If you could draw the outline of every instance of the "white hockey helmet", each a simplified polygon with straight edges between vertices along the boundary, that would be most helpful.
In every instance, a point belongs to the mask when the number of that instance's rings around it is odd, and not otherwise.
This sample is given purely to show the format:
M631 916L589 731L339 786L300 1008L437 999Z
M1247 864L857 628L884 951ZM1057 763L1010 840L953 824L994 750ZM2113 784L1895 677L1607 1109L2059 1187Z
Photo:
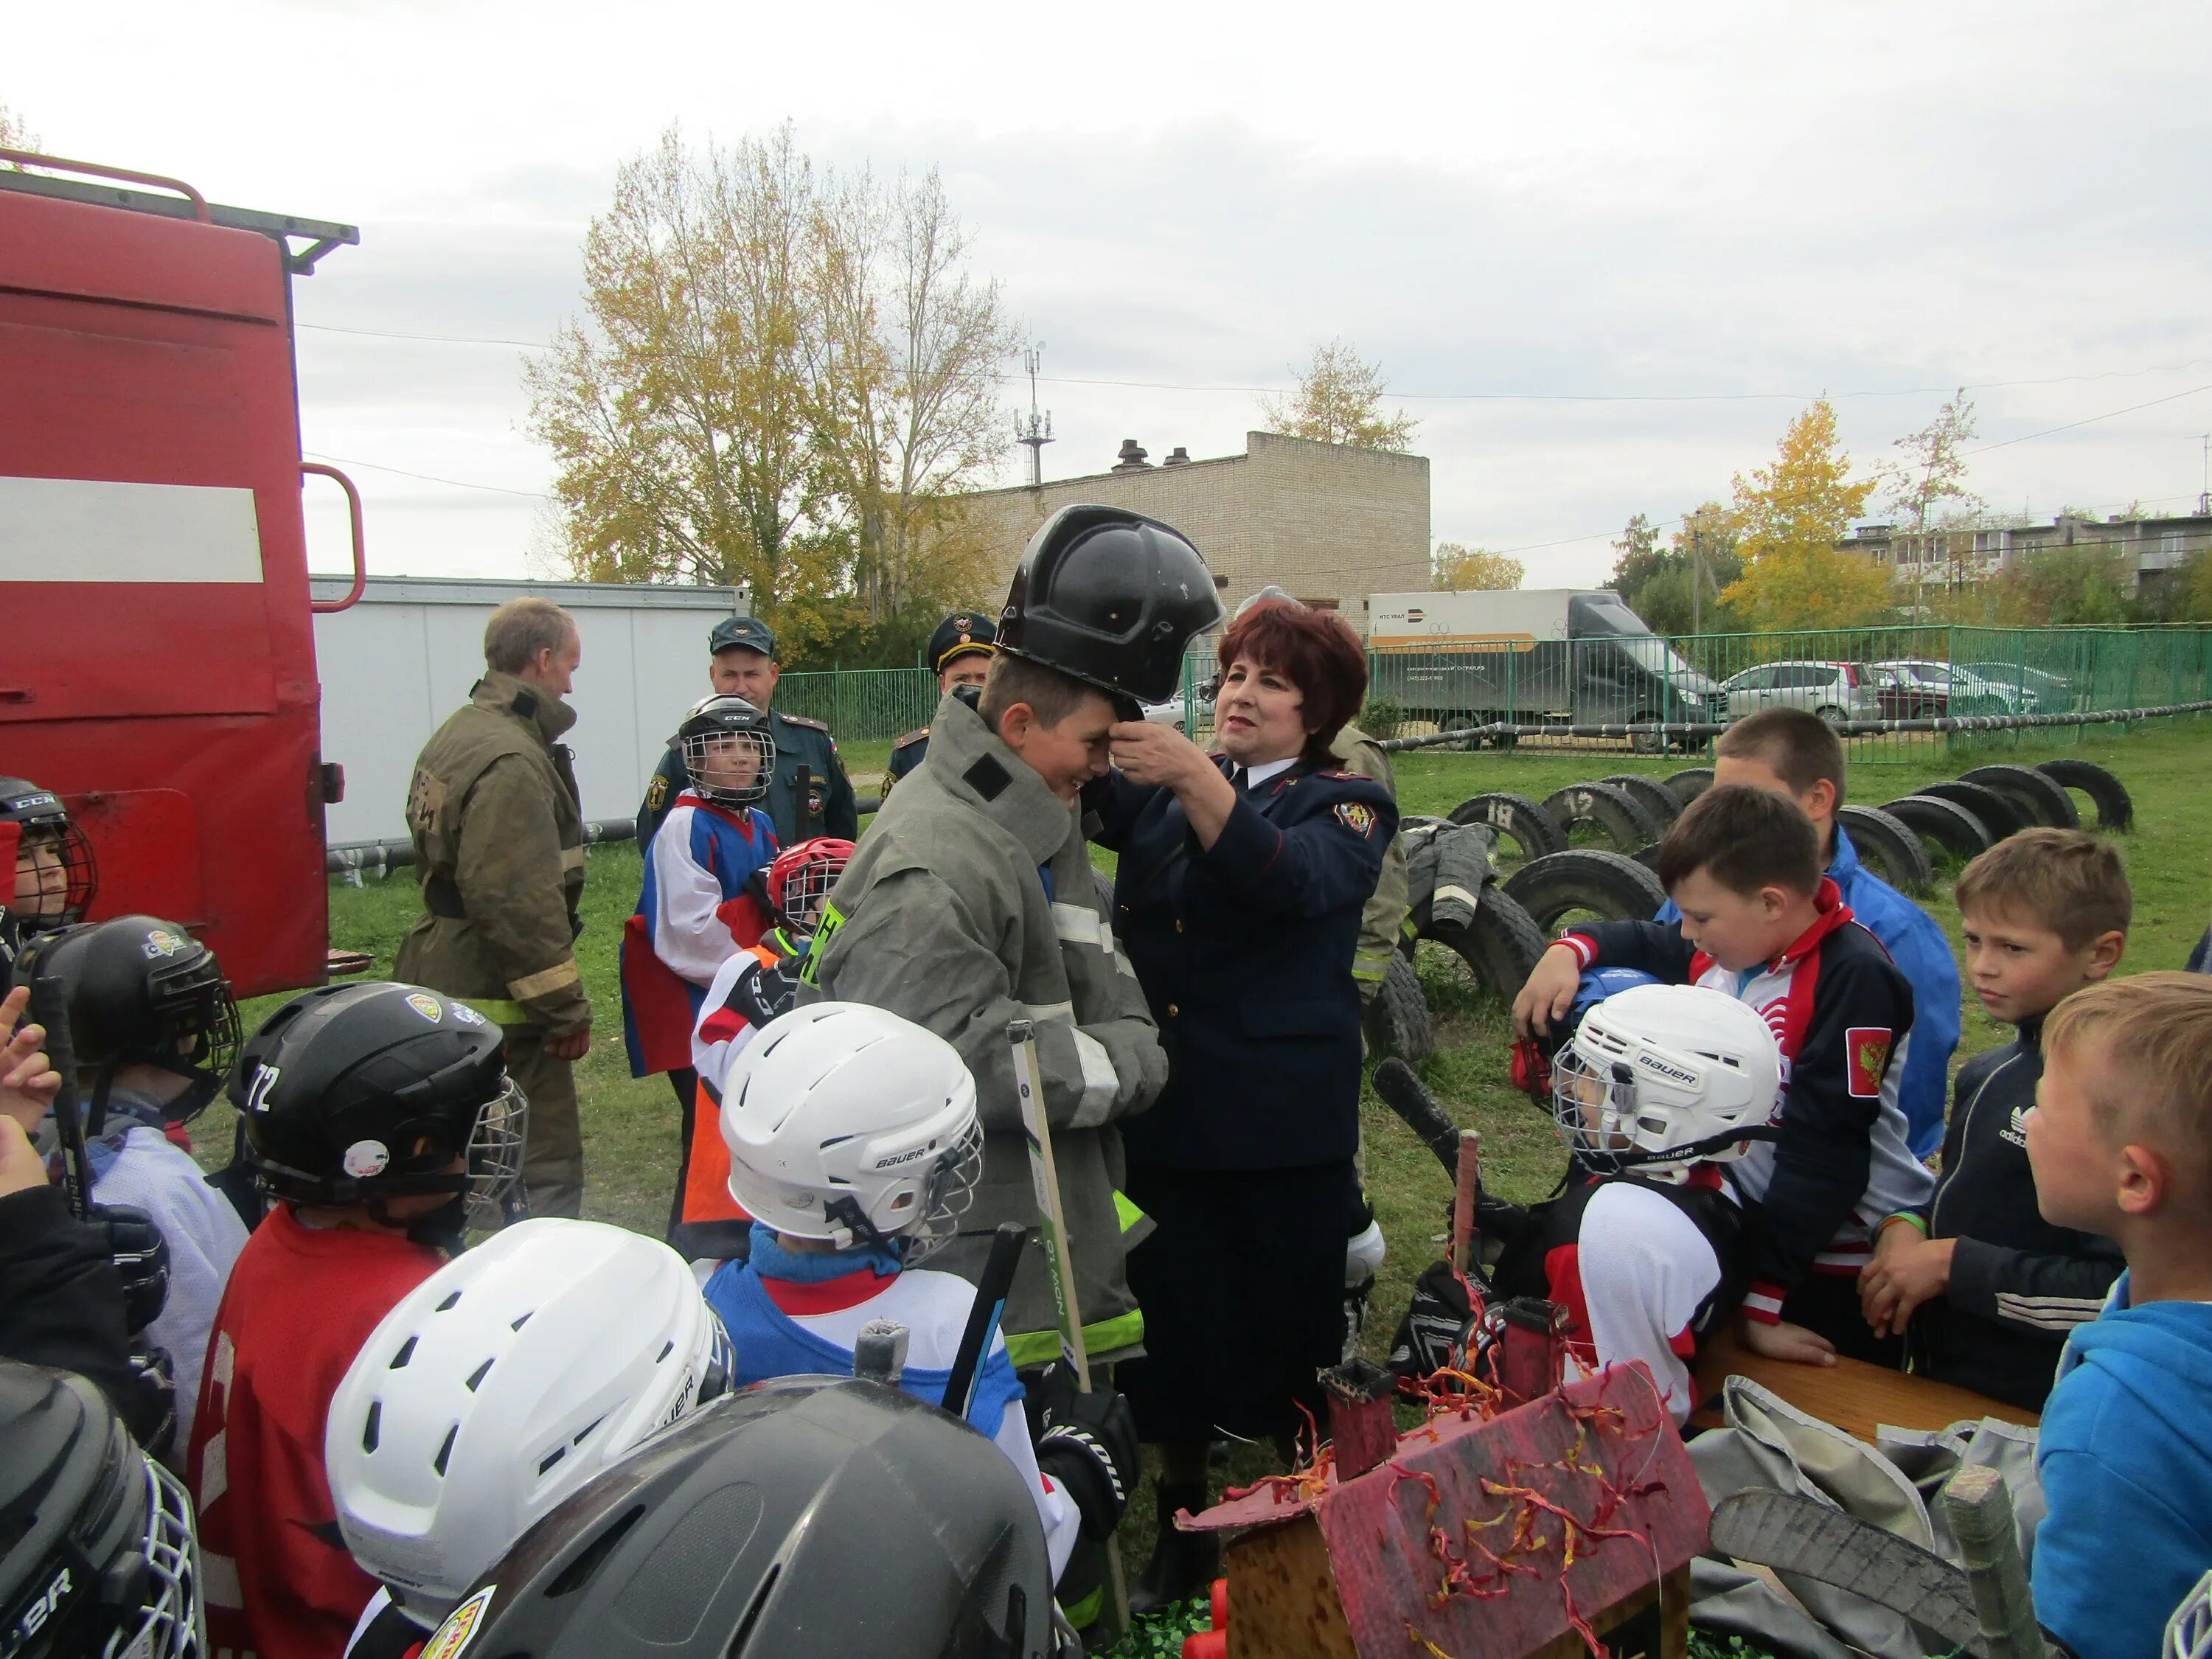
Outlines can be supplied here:
M574 1219L541 1218L511 1225L444 1266L397 1304L371 1335L333 1396L325 1428L325 1464L345 1547L410 1616L431 1629L530 1525L656 1431L728 1389L732 1368L728 1339L685 1261L665 1243L614 1226Z
M1679 1175L1698 1161L1731 1161L1743 1156L1752 1140L1769 1139L1781 1088L1780 1046L1760 1013L1717 989L1652 983L1620 992L1589 1007L1571 1040L1553 1060L1553 1111L1564 1141L1588 1168Z
M741 1053L724 1084L720 1124L730 1158L729 1191L748 1214L780 1234L830 1241L837 1249L899 1240L909 1266L951 1237L981 1171L981 1142L974 1079L952 1046L923 1028L878 1007L831 1001L794 1008L764 1024Z

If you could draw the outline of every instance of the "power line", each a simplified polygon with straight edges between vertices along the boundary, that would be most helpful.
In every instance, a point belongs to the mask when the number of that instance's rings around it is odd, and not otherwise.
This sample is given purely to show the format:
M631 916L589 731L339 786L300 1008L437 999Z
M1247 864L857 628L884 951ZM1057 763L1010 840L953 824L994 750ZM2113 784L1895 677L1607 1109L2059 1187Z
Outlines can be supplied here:
M313 452L303 452L309 458L349 466L354 466L452 486L543 500L551 499L545 492L520 489L425 474L358 459Z
M2049 435L2198 394L2212 390L2212 383L2183 392L1998 442L1961 453L1961 458L1981 453Z

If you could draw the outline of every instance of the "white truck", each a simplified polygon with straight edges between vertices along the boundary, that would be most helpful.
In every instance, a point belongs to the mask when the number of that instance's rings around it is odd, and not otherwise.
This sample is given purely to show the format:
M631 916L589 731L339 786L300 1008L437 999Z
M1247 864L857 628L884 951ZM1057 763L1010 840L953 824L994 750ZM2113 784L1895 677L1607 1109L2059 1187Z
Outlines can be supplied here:
M1396 701L1409 720L1434 721L1441 731L1492 722L1632 725L1718 720L1726 702L1717 684L1683 659L1610 590L1516 589L1470 592L1380 593L1370 596L1370 696ZM1638 747L1656 749L1656 739L1638 739Z

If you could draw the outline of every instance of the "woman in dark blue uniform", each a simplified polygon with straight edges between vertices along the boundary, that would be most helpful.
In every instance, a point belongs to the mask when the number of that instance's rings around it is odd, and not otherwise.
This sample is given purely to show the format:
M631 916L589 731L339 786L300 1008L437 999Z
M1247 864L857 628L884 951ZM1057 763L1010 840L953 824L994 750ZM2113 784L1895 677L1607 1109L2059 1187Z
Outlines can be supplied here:
M1205 1506L1207 1442L1218 1432L1286 1440L1298 1424L1297 1401L1322 1415L1316 1373L1340 1357L1345 1221L1353 1185L1361 1067L1361 1004L1352 971L1362 915L1397 823L1391 795L1372 780L1333 769L1329 744L1362 703L1367 679L1363 647L1334 614L1273 602L1248 611L1223 638L1217 724L1222 753L1209 757L1166 726L1124 723L1112 732L1117 772L1089 793L1102 818L1097 840L1119 854L1114 919L1170 1055L1170 1081L1151 1110L1122 1124L1128 1194L1158 1224L1127 1264L1146 1318L1147 1357L1118 1369L1144 1438L1161 1447L1161 1545L1140 1588L1147 1602L1195 1593L1213 1572L1204 1545L1170 1525L1176 1508Z

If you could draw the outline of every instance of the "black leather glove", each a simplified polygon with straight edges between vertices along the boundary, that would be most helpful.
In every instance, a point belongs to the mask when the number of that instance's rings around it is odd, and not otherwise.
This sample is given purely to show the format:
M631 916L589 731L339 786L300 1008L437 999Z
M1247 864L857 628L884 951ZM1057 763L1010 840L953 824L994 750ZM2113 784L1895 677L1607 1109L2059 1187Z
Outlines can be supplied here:
M1102 1540L1115 1532L1141 1472L1141 1454L1133 1414L1123 1395L1111 1390L1079 1395L1066 1368L1057 1361L1038 1378L1039 1404L1036 1455L1041 1470L1069 1492L1078 1507L1085 1536Z
M124 1283L126 1327L133 1334L143 1330L160 1315L165 1306L169 1275L169 1256L166 1241L157 1224L145 1211L126 1206L93 1206L88 1218L93 1224L106 1230L108 1251Z

